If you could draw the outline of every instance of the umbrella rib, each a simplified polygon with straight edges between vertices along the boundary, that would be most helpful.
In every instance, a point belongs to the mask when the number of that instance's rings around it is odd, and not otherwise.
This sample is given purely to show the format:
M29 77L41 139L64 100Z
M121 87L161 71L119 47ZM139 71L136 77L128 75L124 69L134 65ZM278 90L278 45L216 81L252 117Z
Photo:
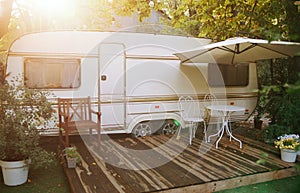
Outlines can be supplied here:
M235 57L236 54L240 54L258 45L256 44L252 44L246 48L240 51L239 46L239 44L237 44L236 50L233 50L225 46L220 47L217 49L219 49L233 53L233 56L231 62L233 65Z
M217 47L218 49L229 52L236 53L235 51L225 46L221 46L223 47Z
M238 54L242 53L246 51L255 47L256 46L258 46L258 44L251 44L251 45L241 51L238 51Z
M225 46L223 46L217 49L220 49L226 51L231 52L235 54L239 54L244 52L258 45L256 44L251 44L251 45L244 49L240 51L240 49L236 50L233 50Z
M203 54L204 54L211 51L211 50L218 49L219 49L230 52L235 53L235 51L225 46L221 46L223 47L219 47L211 48L201 53L197 54L182 61L182 63L184 63L192 59L202 55Z
M206 53L216 48L212 48L210 49L209 49L201 53L197 54L182 61L181 63L184 63L194 58Z
M240 50L240 47L238 43L237 48L237 50L233 52L233 56L231 62L233 65L234 63L234 61L236 54L240 54L247 51L248 50L255 47L256 46L258 45L256 44L252 44L244 49L242 50Z

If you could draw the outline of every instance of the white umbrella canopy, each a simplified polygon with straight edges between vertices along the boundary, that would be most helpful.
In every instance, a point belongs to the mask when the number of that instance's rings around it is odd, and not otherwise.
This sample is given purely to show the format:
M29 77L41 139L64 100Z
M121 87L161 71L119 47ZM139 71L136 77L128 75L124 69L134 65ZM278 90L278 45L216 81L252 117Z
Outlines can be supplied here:
M202 46L196 49L190 50L184 52L176 53L174 54L184 63L213 63L234 64L246 62L254 62L260 60L279 58L291 57L296 55L300 55L300 43L279 41L270 41L259 39L253 39L242 37L235 37L223 41Z

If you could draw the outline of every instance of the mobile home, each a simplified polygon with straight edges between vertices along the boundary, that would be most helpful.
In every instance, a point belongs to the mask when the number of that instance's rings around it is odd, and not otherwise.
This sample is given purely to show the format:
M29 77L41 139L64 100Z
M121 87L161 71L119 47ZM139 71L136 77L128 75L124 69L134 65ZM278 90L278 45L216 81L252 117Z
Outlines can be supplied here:
M57 97L80 97L91 96L93 100L93 108L100 110L102 114L102 133L132 133L136 136L144 136L155 132L160 129L168 132L174 121L184 124L180 115L180 110L177 103L179 97L183 95L192 96L201 111L205 108L204 96L211 93L217 97L216 102L223 104L232 104L246 107L245 112L234 113L232 119L245 120L253 112L257 102L257 80L256 63L232 65L199 63L195 64L182 64L174 53L192 49L211 42L210 40L190 37L122 32L61 31L27 34L15 40L8 51L6 72L12 74L7 78L22 74L26 86L32 88L49 89Z

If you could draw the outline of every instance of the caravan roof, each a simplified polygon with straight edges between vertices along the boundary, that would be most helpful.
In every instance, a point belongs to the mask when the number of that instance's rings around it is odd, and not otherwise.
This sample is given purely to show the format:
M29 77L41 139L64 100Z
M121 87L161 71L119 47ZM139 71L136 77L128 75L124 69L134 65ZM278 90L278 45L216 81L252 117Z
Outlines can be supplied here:
M79 54L97 55L98 51L96 48L99 43L119 43L125 46L127 54L146 54L166 56L172 55L173 53L191 49L210 43L210 39L187 37L181 36L161 35L125 32L107 32L85 31L56 31L54 32L44 32L28 34L21 37L13 43L9 50L9 55L14 55L20 53L41 53L47 54L52 53ZM153 47L150 54L149 51L149 47ZM147 45L147 49L143 49L145 45ZM167 47L168 52L161 50L166 50ZM165 49L158 49L162 47Z

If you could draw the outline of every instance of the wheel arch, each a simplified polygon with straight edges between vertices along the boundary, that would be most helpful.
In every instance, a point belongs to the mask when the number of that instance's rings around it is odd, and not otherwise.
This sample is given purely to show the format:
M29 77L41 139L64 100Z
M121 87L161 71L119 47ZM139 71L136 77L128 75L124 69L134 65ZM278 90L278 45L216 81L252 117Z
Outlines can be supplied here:
M184 123L184 122L180 115L177 113L156 113L154 114L145 114L139 115L132 119L128 125L127 128L127 133L132 133L133 130L137 124L147 121L151 121L166 120L177 120L182 126Z

